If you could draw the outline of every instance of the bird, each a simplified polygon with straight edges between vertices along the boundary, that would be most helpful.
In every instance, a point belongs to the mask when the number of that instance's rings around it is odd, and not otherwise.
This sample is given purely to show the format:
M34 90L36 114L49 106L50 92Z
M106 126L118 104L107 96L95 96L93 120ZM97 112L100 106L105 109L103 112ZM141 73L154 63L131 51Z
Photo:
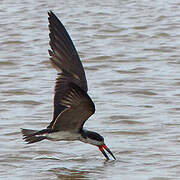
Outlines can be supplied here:
M57 71L57 76L55 84L54 93L54 101L53 116L52 120L48 126L44 129L40 130L36 130L21 128L21 132L23 136L24 141L28 144L35 143L43 140L60 141L73 141L78 140L82 142L97 146L108 161L109 157L105 151L106 151L112 156L115 161L116 159L112 152L105 144L103 136L95 132L84 129L84 124L89 117L95 113L95 106L91 98L87 93L88 90L86 77L84 69L79 56L71 38L68 33L64 26L56 15L52 11L48 11L49 31L49 39L50 50L48 50L49 54L49 58L52 65Z

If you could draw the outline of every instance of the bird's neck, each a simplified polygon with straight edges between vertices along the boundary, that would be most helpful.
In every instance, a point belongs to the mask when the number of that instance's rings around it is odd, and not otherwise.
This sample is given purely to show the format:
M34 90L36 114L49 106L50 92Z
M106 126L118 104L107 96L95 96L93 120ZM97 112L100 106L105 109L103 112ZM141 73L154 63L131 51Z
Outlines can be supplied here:
M99 134L95 132L86 130L81 130L80 132L81 136L80 141L94 145L98 146L102 144L103 142L104 144L104 138Z
M82 129L80 132L81 136L86 139L88 135L88 132L90 131Z

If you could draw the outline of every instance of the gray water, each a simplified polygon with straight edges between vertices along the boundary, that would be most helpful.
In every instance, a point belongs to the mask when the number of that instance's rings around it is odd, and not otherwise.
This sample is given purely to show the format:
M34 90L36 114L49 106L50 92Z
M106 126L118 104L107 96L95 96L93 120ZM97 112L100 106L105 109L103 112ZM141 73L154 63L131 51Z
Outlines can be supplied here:
M163 0L150 1L144 0L114 0L110 1L106 0L99 1L95 0L89 1L78 0L74 1L21 0L3 0L0 5L0 179L48 179L102 179L125 180L159 180L180 179L180 43L180 0L167 1ZM48 125L52 117L53 95L56 70L51 67L47 51L49 47L47 11L52 9L65 25L77 48L85 69L89 88L89 93L96 105L96 113L86 122L85 127L90 130L99 132L116 157L116 161L107 161L96 147L78 142L55 142L45 141L30 145L24 143L20 132L20 128L42 129Z

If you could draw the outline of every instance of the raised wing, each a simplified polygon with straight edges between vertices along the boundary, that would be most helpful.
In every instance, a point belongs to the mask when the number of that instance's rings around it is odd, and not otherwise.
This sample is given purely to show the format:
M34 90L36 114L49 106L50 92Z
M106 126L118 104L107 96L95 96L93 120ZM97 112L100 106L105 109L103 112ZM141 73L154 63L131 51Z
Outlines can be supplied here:
M68 84L72 82L79 86L80 87L85 91L87 92L87 83L84 70L78 54L75 48L71 39L62 23L60 21L52 11L48 11L49 28L50 32L49 34L50 40L49 45L50 43L51 50L49 50L50 59L52 64L58 71L58 76L56 80L55 88L54 103L54 110L53 119L48 128L51 128L54 123L54 122L57 117L64 109L64 107L59 103L60 101L64 96L68 90Z
M79 87L75 84L74 83L70 83L69 86L69 90L66 95L62 100L61 98L60 104L66 107L59 115L55 121L52 127L52 130L55 131L70 131L79 132L82 128L85 122L95 111L95 106L93 102L86 92Z

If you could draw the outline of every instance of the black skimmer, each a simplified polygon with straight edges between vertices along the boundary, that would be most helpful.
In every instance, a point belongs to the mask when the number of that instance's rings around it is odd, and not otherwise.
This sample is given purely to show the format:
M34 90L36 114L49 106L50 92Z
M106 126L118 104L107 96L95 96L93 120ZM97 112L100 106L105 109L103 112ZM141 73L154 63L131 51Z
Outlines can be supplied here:
M46 129L40 130L22 129L23 138L28 144L37 142L45 139L55 141L72 141L77 140L97 146L106 158L106 159L110 159L104 150L104 149L115 159L116 159L108 147L104 144L104 138L99 134L95 132L89 131L84 129L83 126L86 121L91 115L95 113L95 106L93 102L87 93L87 83L85 74L84 69L80 60L79 56L71 39L64 26L53 12L49 10L48 14L49 26L50 33L49 33L51 50L49 50L50 60L53 66L57 69L58 73L55 86L54 105L53 119L49 125Z

